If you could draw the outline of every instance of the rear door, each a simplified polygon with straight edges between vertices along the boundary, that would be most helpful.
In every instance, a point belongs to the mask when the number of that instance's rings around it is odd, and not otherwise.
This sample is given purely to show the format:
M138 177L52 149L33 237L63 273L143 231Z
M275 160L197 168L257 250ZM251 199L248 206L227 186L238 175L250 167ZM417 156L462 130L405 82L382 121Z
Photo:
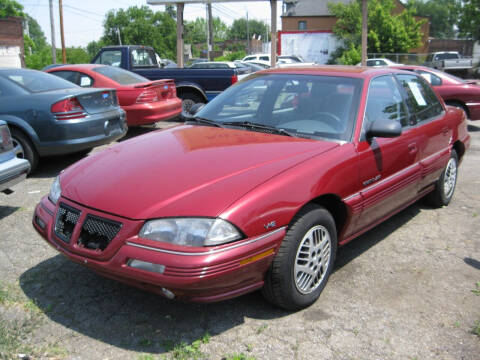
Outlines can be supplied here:
M396 74L397 78L401 84L405 92L409 110L415 120L416 126L420 135L420 139L417 143L419 148L420 156L420 160L422 167L422 177L419 184L419 190L421 191L427 188L434 183L447 163L450 155L449 144L453 135L452 128L448 126L446 119L446 114L443 106L435 93L427 82L423 77L412 74Z
M357 147L359 167L359 183L362 200L362 212L355 227L359 231L376 223L415 199L418 189L418 184L421 173L418 148L419 134L413 123L410 122L410 117L399 85L392 75L384 75L375 78L370 81L363 124L363 134ZM383 120L399 122L402 126L402 134L395 138L379 138L367 139L365 135L371 123L378 120Z

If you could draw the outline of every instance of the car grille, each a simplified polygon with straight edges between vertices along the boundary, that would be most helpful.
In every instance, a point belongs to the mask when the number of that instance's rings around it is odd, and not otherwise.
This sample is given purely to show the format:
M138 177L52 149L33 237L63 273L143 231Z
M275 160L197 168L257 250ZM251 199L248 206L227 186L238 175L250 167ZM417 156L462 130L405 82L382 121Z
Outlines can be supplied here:
M121 229L122 223L89 214L87 214L80 230L80 234L78 240L78 245L87 249L103 251L115 237ZM56 218L54 231L58 238L59 238L66 243L70 243L75 227L79 222L81 211L63 203L60 203Z
M89 214L83 224L78 242L79 244L89 249L98 250L96 249L104 250L121 229L122 224L114 221L95 216Z
M58 210L56 218L55 227L55 234L62 240L67 243L69 243L75 227L80 217L80 211L61 203Z

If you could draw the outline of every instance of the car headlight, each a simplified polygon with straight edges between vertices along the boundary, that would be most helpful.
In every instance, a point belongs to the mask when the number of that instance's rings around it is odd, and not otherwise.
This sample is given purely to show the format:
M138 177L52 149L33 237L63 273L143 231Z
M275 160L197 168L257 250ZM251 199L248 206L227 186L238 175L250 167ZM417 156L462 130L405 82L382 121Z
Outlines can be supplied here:
M56 204L61 195L61 188L60 184L59 177L57 176L54 181L51 187L49 195L49 198L52 203Z
M139 234L140 237L152 240L187 246L212 246L227 243L241 238L242 236L238 230L230 223L225 220L217 218L167 218L148 221L143 226Z

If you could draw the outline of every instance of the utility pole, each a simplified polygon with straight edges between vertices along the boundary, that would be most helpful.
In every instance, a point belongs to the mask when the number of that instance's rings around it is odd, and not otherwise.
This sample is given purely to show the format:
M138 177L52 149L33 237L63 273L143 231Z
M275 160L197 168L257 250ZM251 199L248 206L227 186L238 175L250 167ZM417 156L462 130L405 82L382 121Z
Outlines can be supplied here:
M180 3L176 3L177 11L176 31L177 37L177 47L176 51L177 55L177 65L180 69L184 67L184 60L183 56L184 50L183 31L184 31L183 23L184 3L178 2Z
M214 44L213 35L213 24L212 9L212 5L209 1L209 3L207 3L208 23L208 38L207 36L208 42L208 58L211 62L211 52L213 49L213 42Z
M118 37L119 45L122 45L121 37L120 28L117 28L117 33Z
M274 68L276 66L277 48L277 0L270 0L271 14L271 52L270 50L271 58L271 68Z
M367 1L369 0L362 0L362 25L361 46L361 64L362 66L366 66L367 54L367 47L368 15L368 10Z
M51 31L51 45L52 59L52 63L55 64L56 64L56 54L55 35L54 19L53 10L53 0L49 0L50 15Z
M251 54L250 53L250 44L249 27L249 23L248 12L247 10L246 17L247 25L246 23L247 29L247 55Z
M206 35L207 55L207 59L210 60L210 42L209 23L209 19L208 2L206 5L206 28L205 26Z
M62 49L62 61L64 65L66 62L66 56L65 43L64 32L63 13L63 5L62 0L59 0L59 4L60 24L61 41Z

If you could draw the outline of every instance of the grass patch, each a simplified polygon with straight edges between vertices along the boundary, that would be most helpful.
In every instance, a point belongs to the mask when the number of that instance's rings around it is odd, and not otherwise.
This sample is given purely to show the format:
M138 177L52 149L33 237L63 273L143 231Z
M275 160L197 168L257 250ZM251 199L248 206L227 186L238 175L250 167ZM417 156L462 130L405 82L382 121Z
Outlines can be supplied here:
M138 358L138 360L155 360L155 357L153 355L149 354L141 354Z
M206 358L206 355L200 349L203 344L209 343L211 336L207 331L204 336L201 338L192 342L190 345L184 342L176 344L169 340L164 341L162 345L166 351L170 352L170 358L176 360L186 360L195 359Z
M268 326L269 325L265 324L263 325L258 328L257 329L256 333L259 334L260 334L265 331L268 327Z

